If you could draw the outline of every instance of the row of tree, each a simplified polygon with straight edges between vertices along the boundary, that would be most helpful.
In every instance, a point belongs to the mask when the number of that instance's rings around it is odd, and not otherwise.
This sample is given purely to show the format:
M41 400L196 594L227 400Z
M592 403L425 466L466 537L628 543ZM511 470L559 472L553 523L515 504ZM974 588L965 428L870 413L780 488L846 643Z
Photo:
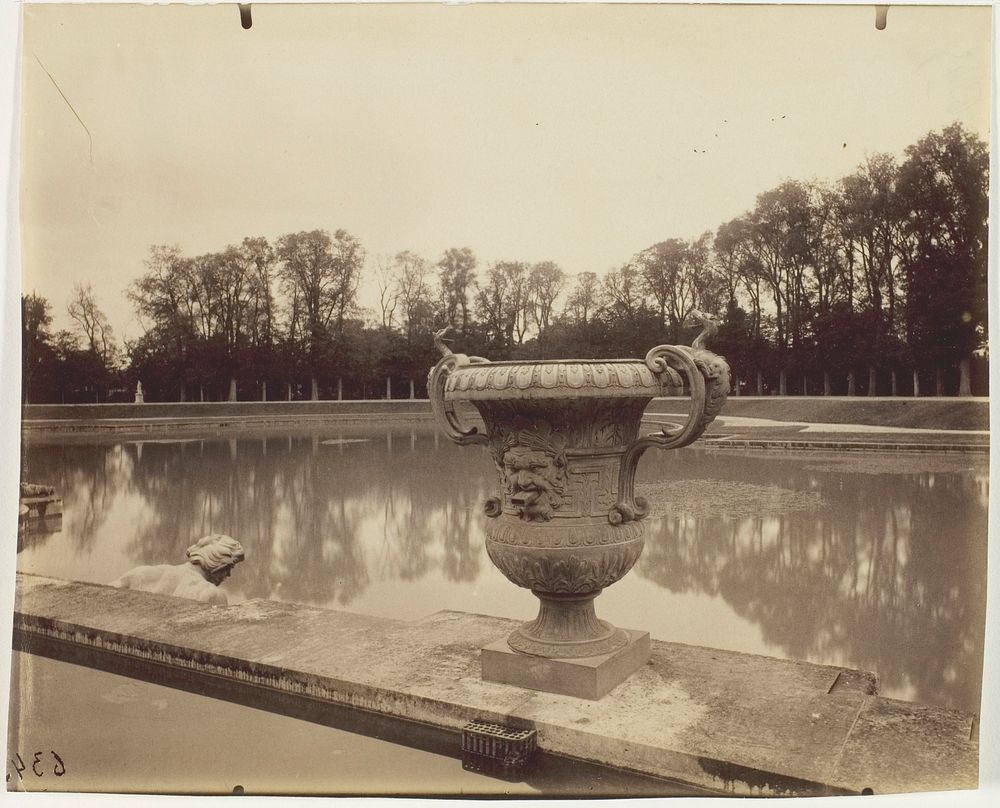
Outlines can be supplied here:
M873 154L852 174L834 183L790 180L758 196L752 210L693 239L671 238L649 246L603 276L588 271L570 275L553 262L501 261L482 267L469 247L448 249L435 263L409 250L369 261L360 240L343 230L284 234L272 243L260 236L200 257L184 256L177 247L153 246L143 272L126 292L147 330L120 350L89 286L77 286L68 311L76 331L53 334L46 300L24 297L25 395L32 401L107 400L142 380L149 400L267 398L382 397L388 377L390 395L423 394L423 378L435 359L432 334L449 323L456 329L461 350L498 359L641 356L654 344L690 340L689 315L696 309L720 313L722 326L712 345L731 361L738 393L916 394L985 392L988 151L979 138L955 123L907 148L902 162L887 154ZM378 291L377 311L358 306L358 288L368 270Z

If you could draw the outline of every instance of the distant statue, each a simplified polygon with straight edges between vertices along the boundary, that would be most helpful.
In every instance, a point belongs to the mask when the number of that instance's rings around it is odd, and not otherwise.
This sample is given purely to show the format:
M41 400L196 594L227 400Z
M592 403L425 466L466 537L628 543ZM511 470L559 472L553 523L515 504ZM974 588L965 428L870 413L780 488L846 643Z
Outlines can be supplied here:
M136 387L134 403L139 404L144 404L144 395L141 383L139 380Z
M177 565L140 566L126 573L110 584L117 587L187 598L216 605L228 606L228 596L217 587L231 574L233 567L245 558L244 550L239 542L228 536L220 534L211 534L200 539L186 550L188 562Z

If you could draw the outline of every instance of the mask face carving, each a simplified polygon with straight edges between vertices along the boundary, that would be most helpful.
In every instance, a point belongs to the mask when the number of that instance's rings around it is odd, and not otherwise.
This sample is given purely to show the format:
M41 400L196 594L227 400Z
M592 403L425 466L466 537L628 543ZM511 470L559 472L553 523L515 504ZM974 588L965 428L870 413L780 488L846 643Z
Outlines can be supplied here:
M509 500L525 521L547 521L551 519L552 512L561 506L567 483L565 454L561 447L552 442L551 437L537 432L520 431L509 437L502 455L501 471Z

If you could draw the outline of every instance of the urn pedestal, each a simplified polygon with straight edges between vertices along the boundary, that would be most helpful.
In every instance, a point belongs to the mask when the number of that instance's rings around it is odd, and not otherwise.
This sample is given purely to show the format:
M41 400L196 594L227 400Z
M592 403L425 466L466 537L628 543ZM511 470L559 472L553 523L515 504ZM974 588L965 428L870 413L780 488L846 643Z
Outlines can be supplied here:
M593 602L603 589L620 580L633 566L643 550L646 502L634 495L634 474L640 456L648 447L677 448L695 440L720 410L729 388L729 370L724 360L700 346L661 346L650 351L644 360L579 360L500 363L450 352L440 334L436 341L444 356L430 373L428 389L435 416L447 436L459 444L482 443L489 447L498 472L500 491L485 502L487 551L494 564L512 582L531 591L540 601L538 617L483 650L483 678L543 690L598 699L649 659L649 633L618 628L597 617ZM653 397L680 392L686 384L692 401L685 425L651 435L640 435L640 424L645 408ZM485 433L461 424L454 405L471 401L485 422Z

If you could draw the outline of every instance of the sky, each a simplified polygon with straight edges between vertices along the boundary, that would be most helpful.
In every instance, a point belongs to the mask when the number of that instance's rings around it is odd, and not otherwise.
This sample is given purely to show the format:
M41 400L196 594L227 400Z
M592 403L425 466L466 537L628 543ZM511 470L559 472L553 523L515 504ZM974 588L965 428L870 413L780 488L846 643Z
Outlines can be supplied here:
M987 7L891 7L885 30L877 30L872 6L273 6L254 4L252 29L242 30L236 6L29 6L24 9L21 114L22 288L50 299L55 328L71 327L65 310L74 283L91 284L118 335L134 340L143 330L124 294L154 244L175 244L190 256L222 249L245 238L312 229L345 229L360 239L371 260L408 249L435 261L448 247L473 247L482 268L495 260L556 261L567 273L605 272L656 241L695 237L750 209L757 194L789 178L836 180L876 151L897 154L928 132L956 121L988 140L991 9ZM363 287L361 303L375 306L373 282Z

